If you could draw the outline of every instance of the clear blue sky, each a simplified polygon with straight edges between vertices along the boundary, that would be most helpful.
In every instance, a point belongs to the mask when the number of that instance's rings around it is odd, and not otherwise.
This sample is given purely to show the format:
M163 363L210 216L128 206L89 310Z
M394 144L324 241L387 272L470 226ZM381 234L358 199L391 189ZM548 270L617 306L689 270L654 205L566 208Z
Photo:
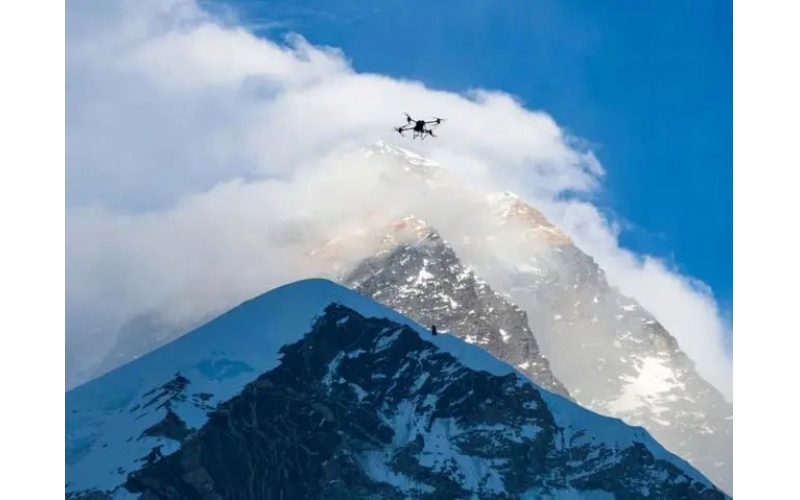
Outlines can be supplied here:
M628 1L564 0L302 0L229 0L252 25L265 24L261 35L273 38L288 30L300 33L312 43L341 47L357 70L420 80L432 87L458 91L474 87L498 89L517 95L528 108L546 111L572 133L589 141L607 171L600 207L631 225L621 238L622 246L670 259L681 271L710 285L724 310L732 310L732 2L713 0ZM286 23L278 29L265 27L275 22Z

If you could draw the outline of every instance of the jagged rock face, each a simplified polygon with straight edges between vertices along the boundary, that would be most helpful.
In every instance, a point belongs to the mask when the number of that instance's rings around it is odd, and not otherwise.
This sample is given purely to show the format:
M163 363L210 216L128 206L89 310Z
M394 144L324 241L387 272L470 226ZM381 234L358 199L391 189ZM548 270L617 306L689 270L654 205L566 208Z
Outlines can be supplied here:
M450 236L461 260L473 269L509 302L517 305L527 313L529 325L556 378L562 381L574 399L589 408L646 428L671 450L690 461L727 491L732 491L732 405L698 373L694 365L663 326L636 302L609 284L604 271L537 210L510 193L488 196L488 210L497 216L497 226L483 225L484 235L460 235L451 229ZM515 365L518 361L499 350L491 350L499 357ZM417 299L426 299L441 308L435 295L418 294ZM407 311L399 300L391 305ZM388 242L399 248L400 243L389 237ZM385 246L379 255L389 252L392 247ZM415 303L417 309L426 307Z
M452 332L468 342L477 344L495 356L511 364L528 375L532 381L549 390L567 396L568 392L560 381L552 374L547 359L541 354L535 338L529 327L526 313L495 292L461 263L455 253L442 239L438 233L417 218L408 218L404 224L413 226L413 237L398 239L390 236L388 240L396 245L363 262L341 279L344 284L377 301L394 309L424 325L436 325L439 331Z
M564 233L554 225L538 210L524 202L511 193L501 193L488 196L488 201L498 216L501 224L508 222L516 223L518 227L524 229L521 233L522 238L530 242L542 242L554 246L573 245L572 240Z
M616 498L715 499L726 497L669 460L654 456L644 442L608 443L587 436L592 430L558 420L540 391L513 373L503 376L471 369L404 326L382 319L367 319L346 308L332 304L303 339L283 348L280 365L255 379L240 394L220 405L201 428L186 438L176 453L155 459L128 477L125 488L148 499L181 499L362 498L387 499L422 498L545 498L569 492L578 498L605 492Z
M619 417L629 424L643 426L668 449L688 460L726 491L732 491L732 407L715 388L698 375L693 363L681 350L676 341L659 322L636 302L609 286L602 271L593 260L574 247L562 248L558 255L563 261L560 273L531 274L528 285L520 278L516 286L509 288L510 297L522 307L539 313L540 338L554 371L578 403L599 413Z
M647 429L670 450L691 462L726 491L732 491L732 407L712 385L705 381L671 335L637 303L609 284L602 269L537 211L510 194L490 198L499 221L496 231L484 239L459 240L456 246L465 252L467 264L487 281L475 280L451 247L444 244L434 230L415 217L409 217L398 226L387 229L378 253L341 277L339 281L425 324L446 328L513 365L546 388L568 395L585 407ZM486 305L480 314L472 313L476 299L459 299L454 296L476 286L507 306ZM498 317L520 319L519 309L525 313L513 328L505 328ZM540 364L529 362L533 352ZM431 232L435 235L426 244L422 243ZM471 297L479 296L481 291L469 291ZM462 281L469 275L473 282Z
M644 427L667 448L690 462L726 491L732 491L732 407L717 390L698 374L693 363L680 348L677 342L656 319L635 301L608 284L605 273L592 258L571 243L559 238L543 238L538 235L552 233L550 226L536 229L540 222L522 207L518 198L509 195L495 198L495 211L504 223L505 245L494 248L496 259L476 259L475 269L497 289L527 313L540 345L554 373L564 384L578 403L599 413L620 418L627 423Z

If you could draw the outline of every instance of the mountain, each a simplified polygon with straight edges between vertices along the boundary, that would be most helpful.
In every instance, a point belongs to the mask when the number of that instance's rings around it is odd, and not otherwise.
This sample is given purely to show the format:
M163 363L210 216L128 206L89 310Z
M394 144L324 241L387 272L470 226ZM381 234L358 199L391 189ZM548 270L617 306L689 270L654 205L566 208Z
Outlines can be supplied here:
M551 371L547 359L541 354L536 340L528 325L526 313L508 301L462 264L453 250L436 231L419 218L408 217L391 227L383 243L383 248L373 257L366 259L341 279L345 285L425 325L438 325L440 330L456 332L468 342L478 344L497 357L515 366L541 387L568 397L568 392Z
M291 240L291 249L310 263L314 274L351 286L429 327L433 323L491 352L547 389L568 396L583 406L646 429L665 447L690 462L725 491L732 492L732 405L703 377L672 335L642 306L619 291L596 262L538 210L511 193L492 194L466 185L451 171L410 151L380 142L343 157L341 168L349 172L359 164L370 172L368 187L387 195L382 205L357 207L357 223L339 224L332 238L319 240L319 224L305 215L287 225L279 240ZM117 344L102 366L104 370L137 357L191 329L192 323L180 324L145 317L146 321L135 319L119 334ZM412 227L399 231L390 224L413 213L426 222L422 233ZM414 246L429 228L445 246ZM387 257L396 251L416 252L423 260L411 259L404 265ZM468 317L471 310L480 311L480 325L467 329L478 316ZM454 262L458 272L449 272L450 265L437 264L442 259ZM374 279L364 279L369 273L378 274ZM229 308L233 301L216 311Z
M667 452L643 430L591 412L562 397L539 388L520 373L478 348L450 335L433 335L407 318L356 293L324 280L307 280L278 288L243 304L190 333L66 394L66 497L72 499L131 498L163 499L284 498L605 498L714 499L727 497L687 463Z

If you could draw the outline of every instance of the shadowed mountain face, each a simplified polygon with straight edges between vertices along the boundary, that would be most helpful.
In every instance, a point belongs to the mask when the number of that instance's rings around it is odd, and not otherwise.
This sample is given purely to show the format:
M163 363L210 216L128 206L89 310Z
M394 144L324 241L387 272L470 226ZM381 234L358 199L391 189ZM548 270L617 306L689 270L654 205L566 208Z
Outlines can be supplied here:
M325 498L619 498L699 499L727 498L687 464L667 452L643 431L586 411L570 401L537 388L483 351L448 335L436 336L386 318L365 316L339 303L332 303L319 314L305 336L300 332L280 348L277 365L250 378L233 395L212 407L215 395L198 392L208 382L178 373L139 397L127 400L119 413L152 415L147 423L132 419L128 429L93 429L98 448L76 450L76 441L68 441L68 464L104 448L109 432L120 433L115 453L108 460L126 454L125 446L145 440L150 449L114 488L84 488L66 496L79 499L108 497L126 491L141 499L236 499ZM178 360L186 351L181 339L154 352ZM68 393L67 412L109 411L108 401L75 408ZM92 383L114 384L122 391L129 373ZM242 317L232 313L224 327L241 325ZM84 389L81 399L106 387Z
M345 308L332 305L303 340L283 348L281 366L262 375L212 413L208 422L175 453L133 474L126 484L131 491L148 494L148 498L379 498L458 498L478 494L480 498L516 498L524 494L549 495L568 488L577 491L607 490L619 498L640 498L645 490L655 498L724 498L721 494L693 480L677 467L654 457L641 442L619 449L585 440L560 428L539 391L514 375L496 376L467 368L450 354L440 352L410 329L385 320L369 320Z

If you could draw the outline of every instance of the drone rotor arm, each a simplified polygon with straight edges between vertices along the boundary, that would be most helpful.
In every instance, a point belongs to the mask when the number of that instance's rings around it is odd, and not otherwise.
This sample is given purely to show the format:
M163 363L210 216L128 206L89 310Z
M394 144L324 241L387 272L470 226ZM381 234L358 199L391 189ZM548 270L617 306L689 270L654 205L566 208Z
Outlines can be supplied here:
M434 127L440 126L442 122L446 120L443 119L437 118L434 120L424 122L427 124L425 125L431 125L431 128Z

